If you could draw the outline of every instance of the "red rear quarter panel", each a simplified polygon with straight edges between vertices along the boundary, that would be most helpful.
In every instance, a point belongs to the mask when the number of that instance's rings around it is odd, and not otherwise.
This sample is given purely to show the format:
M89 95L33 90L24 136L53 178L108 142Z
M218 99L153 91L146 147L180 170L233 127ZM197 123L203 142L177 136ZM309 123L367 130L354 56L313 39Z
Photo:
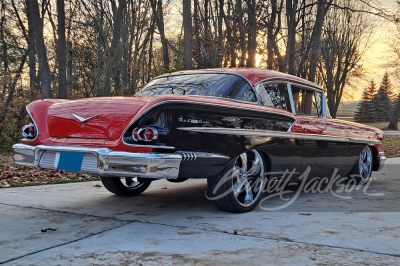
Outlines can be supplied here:
M189 102L223 106L229 108L234 107L279 114L295 119L291 113L281 109L225 99L207 97L176 95L166 95L157 97L114 97L83 99L71 101L65 100L40 100L32 103L27 107L37 125L39 132L38 138L34 141L24 141L23 143L29 145L71 145L103 147L107 147L113 150L138 151L148 152L152 150L151 148L139 147L129 147L122 142L123 133L128 126L154 106L166 102ZM103 124L113 125L105 129L110 131L112 135L100 134L95 134L91 137L82 138L79 134L83 135L86 126L91 131L97 125L100 129ZM111 118L106 115L98 116L91 121L85 122L85 127L81 128L81 123L76 120L72 115L78 109L80 110L79 115L89 117L101 113L106 113L110 114ZM102 102L95 108L93 108L93 102L97 101ZM63 125L62 121L68 121L68 127ZM84 108L86 104L90 108ZM126 118L129 113L129 119Z

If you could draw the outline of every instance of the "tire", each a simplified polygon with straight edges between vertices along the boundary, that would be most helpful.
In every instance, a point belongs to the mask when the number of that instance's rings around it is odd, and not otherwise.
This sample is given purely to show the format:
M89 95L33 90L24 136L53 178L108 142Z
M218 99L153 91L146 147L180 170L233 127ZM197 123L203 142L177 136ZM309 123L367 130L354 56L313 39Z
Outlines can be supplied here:
M112 193L113 193L120 196L136 196L140 194L146 190L150 185L152 181L147 181L139 180L136 178L126 178L122 179L119 177L101 177L101 181L105 188ZM122 181L124 180L125 182Z
M357 184L364 184L368 182L371 177L373 164L372 166L372 154L371 149L367 146L365 146L361 152L357 161L353 167L349 175L347 182L354 182Z
M262 192L265 180L264 174L265 172L265 163L261 155L255 150L249 150L232 160L221 172L207 179L208 189L208 197L206 198L213 200L220 209L224 211L239 213L243 213L251 211L257 206L262 197Z

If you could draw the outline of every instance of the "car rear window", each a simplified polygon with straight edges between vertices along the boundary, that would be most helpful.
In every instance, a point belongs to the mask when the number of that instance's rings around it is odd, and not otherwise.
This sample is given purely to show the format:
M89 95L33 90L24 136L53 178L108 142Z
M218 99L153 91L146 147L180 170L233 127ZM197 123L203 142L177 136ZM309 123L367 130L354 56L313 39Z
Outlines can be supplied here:
M138 96L148 96L171 95L193 95L226 98L251 102L257 102L256 96L250 84L243 78L237 75L221 73L223 74L187 74L167 76L155 79L150 82L135 95Z

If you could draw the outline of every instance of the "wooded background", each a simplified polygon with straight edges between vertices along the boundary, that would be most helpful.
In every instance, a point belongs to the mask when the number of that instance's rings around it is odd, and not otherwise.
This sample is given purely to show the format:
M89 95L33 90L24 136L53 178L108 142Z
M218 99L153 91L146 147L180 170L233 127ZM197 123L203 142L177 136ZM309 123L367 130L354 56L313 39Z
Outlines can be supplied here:
M26 121L25 105L34 99L47 98L75 99L85 97L124 95L132 95L152 78L160 74L179 70L224 67L259 67L293 74L317 83L325 88L330 113L334 118L347 85L364 74L362 59L370 44L377 18L384 19L393 24L399 23L397 13L386 10L373 0L157 0L0 0L0 149L9 149L20 137L20 128Z

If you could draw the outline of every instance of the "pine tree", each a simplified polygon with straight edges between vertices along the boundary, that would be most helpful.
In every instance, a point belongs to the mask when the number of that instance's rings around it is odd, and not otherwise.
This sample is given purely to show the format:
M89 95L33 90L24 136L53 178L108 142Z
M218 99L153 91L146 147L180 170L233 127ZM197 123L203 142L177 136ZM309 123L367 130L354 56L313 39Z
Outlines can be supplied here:
M375 97L375 106L376 108L378 121L389 121L391 115L393 111L393 104L395 96L394 95L392 86L389 79L389 75L387 71L386 71L382 79L381 85L377 95Z
M361 100L358 104L358 108L356 113L355 114L354 118L356 122L365 122L365 120L367 117L367 106L368 102L366 100L366 95L367 88L366 88L363 93L362 99Z
M384 89L384 88L381 87L376 95L374 99L376 111L377 121L389 121L392 109L390 101Z
M390 122L387 129L398 130L398 124L400 116L400 92L397 97L397 100L394 106L394 109L391 117Z
M376 86L374 80L371 80L369 86L364 89L363 93L362 98L358 105L358 109L355 115L355 121L358 122L373 122L377 121L376 110L374 100L374 98L376 90Z
M387 71L386 71L384 75L380 86L386 94L388 97L390 101L396 100L395 99L395 95L394 95L392 86L389 79L389 75Z
M376 122L378 119L376 111L375 101L374 103L375 96L377 89L376 85L374 80L372 79L369 86L367 90L367 95L368 99L367 106L368 111L367 114L367 119L366 117L367 122Z

